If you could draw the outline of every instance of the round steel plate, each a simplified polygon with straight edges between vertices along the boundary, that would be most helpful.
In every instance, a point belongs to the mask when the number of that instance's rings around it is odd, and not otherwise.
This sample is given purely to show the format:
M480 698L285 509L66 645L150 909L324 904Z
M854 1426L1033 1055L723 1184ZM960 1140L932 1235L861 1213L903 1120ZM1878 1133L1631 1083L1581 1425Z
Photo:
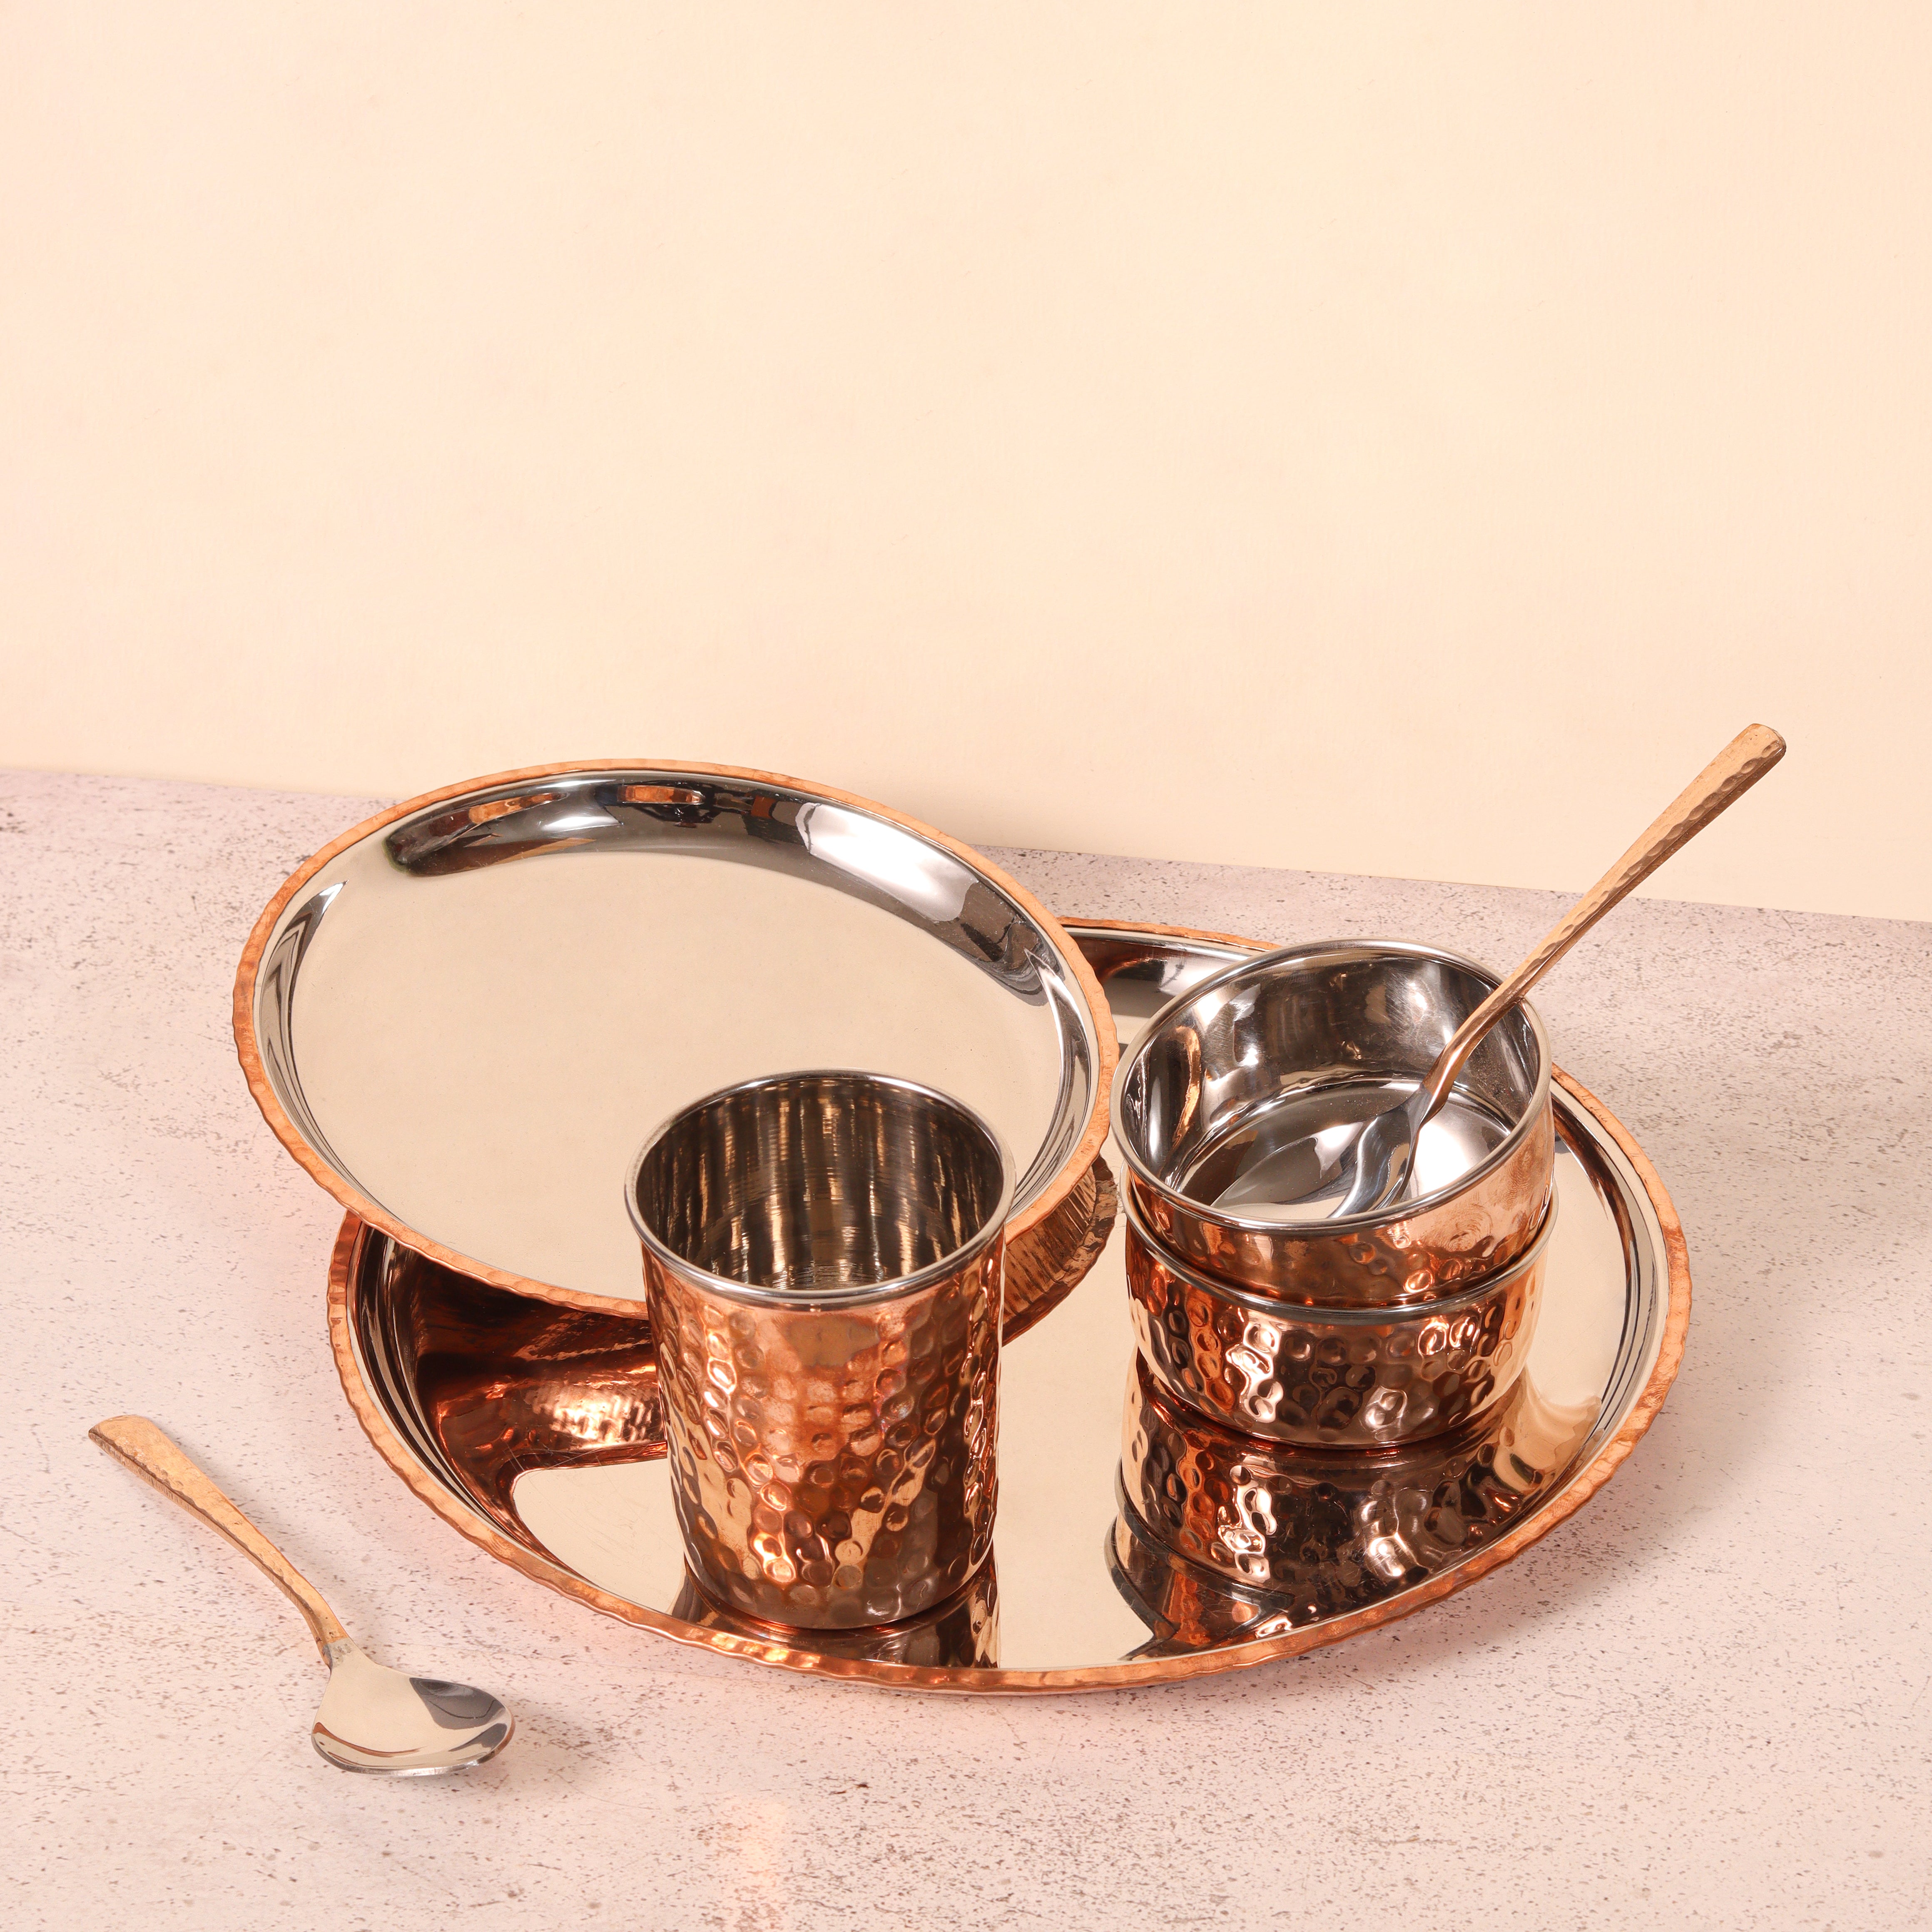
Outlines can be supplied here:
M798 781L722 767L610 764L517 772L412 800L359 825L306 862L277 895L252 934L236 983L235 1031L253 1092L276 1133L311 1174L362 1220L412 1248L484 1281L573 1306L641 1313L640 1256L622 1202L625 1172L648 1131L692 1099L751 1076L808 1066L844 1066L903 1077L958 1096L998 1130L1018 1168L1009 1238L1023 1253L1035 1229L1058 1251L1085 1229L1048 1225L1083 1179L1102 1139L1115 1040L1094 974L1056 922L1023 889L963 845L878 806Z
M1522 1386L1503 1418L1480 1433L1396 1453L1277 1457L1233 1462L1181 1418L1154 1415L1136 1377L1120 1237L1049 1319L1006 1351L1002 1370L1000 1512L991 1572L946 1612L915 1625L828 1636L731 1622L688 1588L669 1500L649 1330L634 1322L541 1305L443 1269L350 1216L338 1245L330 1287L331 1333L344 1384L363 1426L404 1481L444 1520L524 1574L608 1613L675 1638L777 1666L908 1689L1048 1693L1174 1680L1288 1657L1414 1612L1506 1562L1576 1509L1616 1471L1660 1407L1680 1360L1690 1295L1684 1242L1666 1193L1641 1152L1600 1103L1561 1072L1556 1080L1559 1206L1540 1324ZM1160 1004L1249 946L1223 937L1093 922L1072 925L1129 1038ZM1256 1588L1247 1552L1294 1509L1306 1514L1288 1579ZM1234 1484L1216 1514L1212 1486L1232 1469Z

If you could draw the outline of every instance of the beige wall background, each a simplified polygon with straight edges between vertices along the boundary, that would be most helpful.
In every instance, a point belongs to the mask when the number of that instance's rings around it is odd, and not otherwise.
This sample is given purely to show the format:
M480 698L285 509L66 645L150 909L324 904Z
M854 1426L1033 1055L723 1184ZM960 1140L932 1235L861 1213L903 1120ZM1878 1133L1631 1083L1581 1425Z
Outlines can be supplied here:
M1784 768L1654 881L1668 896L1932 919L1932 11L1920 5L752 4L59 4L0 16L0 763L388 795L548 759L643 752L775 768L836 782L988 842L1556 886L1582 886L1738 728L1762 718L1791 740Z

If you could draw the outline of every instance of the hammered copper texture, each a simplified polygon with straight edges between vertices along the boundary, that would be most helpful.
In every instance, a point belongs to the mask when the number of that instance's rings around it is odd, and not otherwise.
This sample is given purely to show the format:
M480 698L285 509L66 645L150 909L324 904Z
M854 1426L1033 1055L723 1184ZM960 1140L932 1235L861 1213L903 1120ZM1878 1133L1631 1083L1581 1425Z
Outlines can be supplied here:
M1124 1501L1108 1536L1106 1555L1110 1576L1117 1591L1150 1633L1150 1639L1130 1653L1136 1660L1210 1653L1234 1645L1290 1636L1298 1628L1288 1610L1265 1592L1244 1589L1217 1573L1184 1561L1166 1547Z
M959 1593L919 1616L892 1624L814 1633L812 1647L820 1654L853 1661L944 1669L996 1667L998 1661L998 1601L995 1563L991 1556ZM687 1568L683 1584L671 1607L671 1615L700 1628L728 1631L748 1640L783 1647L796 1643L797 1630L735 1613L710 1600Z
M1292 1628L1340 1616L1427 1580L1498 1534L1567 1465L1594 1420L1595 1410L1556 1412L1526 1385L1490 1418L1418 1445L1390 1451L1306 1449L1258 1440L1219 1426L1172 1400L1138 1360L1127 1387L1120 1478L1122 1513L1113 1540L1116 1576L1132 1585L1131 1598L1157 1611L1150 1625L1164 1637L1194 1622L1207 1642L1277 1613ZM1170 1574L1175 1559L1211 1575L1212 1582Z
M1196 1269L1282 1299L1316 1305L1358 1306L1438 1299L1509 1264L1536 1239L1550 1202L1555 1148L1552 1114L1546 1100L1506 1156L1459 1192L1432 1206L1361 1229L1330 1233L1319 1223L1220 1226L1197 1211L1198 1204L1174 1201L1128 1170L1127 1196L1147 1223L1172 1252Z
M752 1305L705 1289L646 1252L646 1286L658 1344L675 1499L688 1562L708 1593L736 1611L781 1624L836 1628L896 1622L919 1614L963 1586L990 1551L998 1490L994 1465L1002 1242L997 1235L986 1250L927 1286L880 1303L824 1312Z
M466 1492L500 1529L522 1540L529 1534L513 1508L513 1486L526 1471L652 1460L666 1453L655 1341L643 1317L577 1310L499 1288L408 1249L366 1226L358 1238L368 1251L367 1288L358 1317L382 1326L382 1354L404 1374L428 1435ZM1052 1312L1091 1268L1110 1234L1118 1202L1112 1174L1098 1160L1058 1212L1034 1229L1025 1263L1016 1268L1016 1246L1007 1246L1003 1339L1010 1341Z
M1480 1418L1503 1400L1526 1361L1540 1301L1544 1248L1458 1298L1388 1310L1310 1309L1239 1291L1196 1273L1161 1250L1140 1222L1130 1197L1125 1263L1138 1349L1157 1379L1183 1403L1239 1432L1310 1446L1388 1446L1426 1438Z

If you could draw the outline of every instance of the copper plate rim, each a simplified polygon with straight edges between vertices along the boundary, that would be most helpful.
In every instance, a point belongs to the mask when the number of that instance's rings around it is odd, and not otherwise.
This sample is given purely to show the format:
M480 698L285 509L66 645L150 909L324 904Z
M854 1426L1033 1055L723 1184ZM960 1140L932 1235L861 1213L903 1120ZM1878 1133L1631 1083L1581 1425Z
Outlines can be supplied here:
M1111 1088L1118 1058L1118 1038L1100 980L1059 920L1020 884L970 846L904 813L859 795L812 782L751 768L644 757L577 760L512 770L460 782L402 801L358 823L308 858L284 883L254 924L239 962L232 997L232 1028L239 1061L256 1105L277 1138L307 1173L358 1220L375 1226L416 1253L492 1286L583 1311L644 1318L644 1302L568 1288L503 1270L458 1252L412 1228L349 1183L316 1154L282 1106L268 1079L260 1049L254 1016L257 977L271 934L284 910L304 886L348 848L389 825L429 807L490 788L586 772L637 769L664 770L783 787L874 815L946 849L996 885L1034 920L1067 962L1094 1020L1096 1048L1093 1107L1086 1130L1046 1187L1008 1222L1008 1242L1020 1240L1046 1220L1085 1176L1109 1132Z
M612 1595L508 1538L467 1510L418 1464L389 1426L364 1382L353 1348L347 1308L352 1261L364 1231L353 1212L345 1219L332 1255L328 1304L331 1344L345 1393L358 1422L380 1454L418 1498L463 1535L522 1574L607 1615L698 1648L802 1673L897 1689L970 1694L1055 1694L1184 1682L1297 1657L1401 1619L1460 1591L1512 1559L1575 1514L1600 1490L1630 1454L1659 1412L1681 1366L1692 1299L1688 1249L1679 1220L1659 1174L1635 1140L1597 1096L1557 1067L1552 1078L1601 1126L1636 1172L1662 1229L1669 1282L1667 1306L1658 1355L1643 1388L1614 1434L1556 1498L1522 1524L1459 1566L1383 1603L1295 1632L1208 1651L1088 1666L1026 1670L914 1666L841 1658L686 1623ZM1177 928L1077 919L1075 924L1249 946L1254 943Z
M1061 924L1090 930L1116 932L1129 938L1138 935L1178 940L1196 944L1226 946L1250 956L1271 949L1263 944L1240 935L1204 929L1138 920L1126 920L1076 916Z
M1002 1346L1010 1343L1052 1312L1094 1268L1106 1246L1119 1212L1120 1201L1114 1177L1103 1156L1097 1155L1052 1220L1039 1225L1025 1244L1008 1243L1006 1257ZM1058 1265L1042 1282L1040 1275L1062 1242L1066 1244Z

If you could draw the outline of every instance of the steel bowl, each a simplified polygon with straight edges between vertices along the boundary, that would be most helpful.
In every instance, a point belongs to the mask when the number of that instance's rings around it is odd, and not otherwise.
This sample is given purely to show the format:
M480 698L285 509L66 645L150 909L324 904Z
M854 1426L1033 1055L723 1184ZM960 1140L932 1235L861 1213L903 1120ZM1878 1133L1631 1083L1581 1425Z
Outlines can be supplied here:
M1125 1264L1138 1350L1158 1382L1180 1402L1238 1432L1279 1442L1323 1447L1387 1447L1419 1441L1480 1420L1502 1403L1522 1370L1539 1311L1552 1207L1531 1246L1508 1265L1453 1297L1382 1307L1310 1307L1259 1294L1196 1270L1162 1246L1129 1197Z
M1216 1206L1216 1199L1269 1154L1322 1128L1341 1133L1406 1096L1461 1022L1497 985L1496 976L1460 956L1413 943L1377 941L1299 944L1233 964L1183 993L1150 1022L1115 1084L1113 1129L1128 1168L1128 1193L1148 1228L1183 1263L1262 1293L1313 1306L1380 1306L1449 1296L1514 1263L1538 1238L1551 1198L1554 1156L1549 1050L1540 1022L1526 1004L1500 1021L1468 1060L1442 1112L1423 1130L1411 1196L1375 1214L1318 1219L1324 1210Z

